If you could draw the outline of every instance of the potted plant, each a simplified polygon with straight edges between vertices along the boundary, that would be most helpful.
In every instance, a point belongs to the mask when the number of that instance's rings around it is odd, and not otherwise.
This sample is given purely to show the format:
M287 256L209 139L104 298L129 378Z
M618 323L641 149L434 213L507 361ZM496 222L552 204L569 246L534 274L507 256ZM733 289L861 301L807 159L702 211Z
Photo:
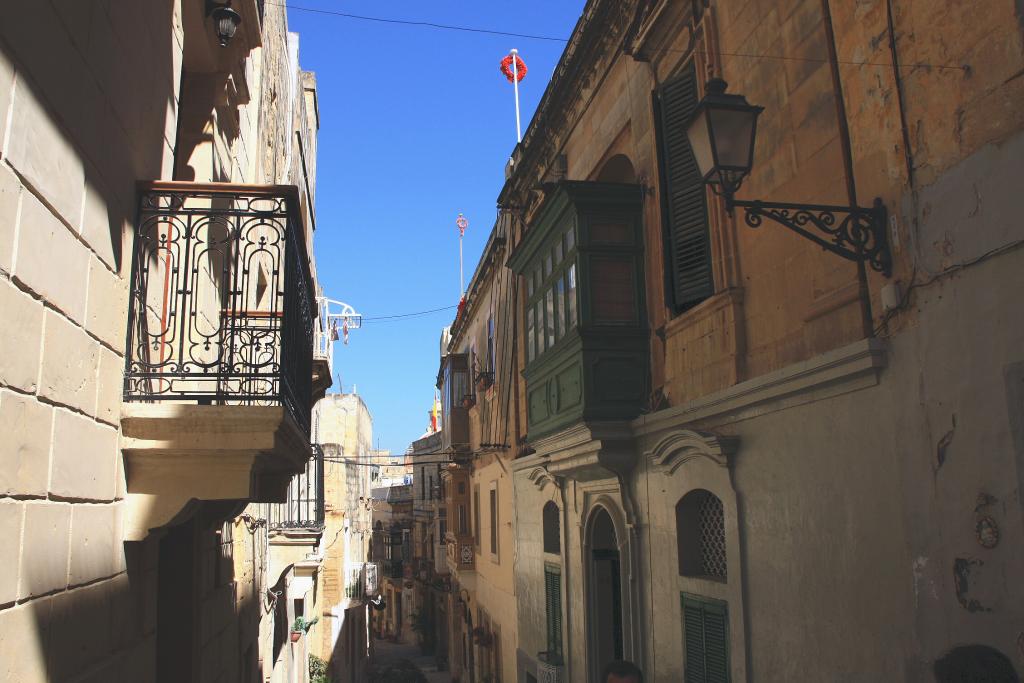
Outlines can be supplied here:
M292 626L290 636L291 642L297 642L302 635L309 632L307 631L317 622L318 618L307 621L301 616L295 619Z

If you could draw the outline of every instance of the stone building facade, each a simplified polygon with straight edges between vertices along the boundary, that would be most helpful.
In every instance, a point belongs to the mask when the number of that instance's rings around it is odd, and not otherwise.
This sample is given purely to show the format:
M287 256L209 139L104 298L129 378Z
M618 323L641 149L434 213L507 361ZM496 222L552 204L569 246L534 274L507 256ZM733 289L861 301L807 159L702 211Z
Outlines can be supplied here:
M299 69L297 36L288 33L284 3L233 2L241 21L230 40L220 40L208 8L201 0L163 0L143 3L5 3L0 9L0 304L8 324L0 339L0 421L9 435L0 449L0 548L6 570L0 583L0 678L22 681L259 681L274 676L272 593L268 593L267 503L283 500L289 482L310 459L309 410L318 387L311 384L313 293L314 190L317 119L315 78ZM253 237L275 235L284 247L275 257L289 288L268 276L279 271L262 261L250 297L228 289L226 277L244 277L236 258L253 244L236 228L260 215ZM261 388L246 387L216 356L228 348L247 354L246 333L271 345L282 374L266 374L252 356L238 364L249 377L263 376ZM193 284L171 287L173 273L196 272ZM204 253L178 247L202 243L220 245ZM305 660L293 664L304 677Z
M1001 2L979 16L957 1L877 0L864 2L701 0L691 1L589 1L520 146L498 204L510 215L508 264L519 277L516 358L523 377L509 376L519 410L513 461L517 680L595 681L604 662L619 657L637 661L650 680L961 680L986 674L1016 681L1024 665L1020 642L1021 596L1011 580L1022 568L1021 326L1014 297L1021 288L1021 234L1013 189L1021 165L1024 48L1020 8ZM869 207L877 196L887 211L884 231L893 259L891 276L856 266L768 219L756 230L701 183L683 127L713 76L761 107L754 166L737 199Z
M508 251L511 214L502 214L494 224L480 261L467 288L465 303L450 329L440 362L438 387L442 393L442 424L441 449L446 459L441 475L446 519L445 539L450 591L447 607L447 657L453 676L472 681L513 681L516 675L515 655L516 641L515 575L518 569L513 532L517 510L513 503L513 485L510 466L516 452L513 446L518 427L514 382L515 372L517 278L502 265Z
M329 394L317 404L314 415L314 431L325 452L325 542L323 567L317 577L316 593L320 604L320 629L315 635L314 654L327 663L330 683L358 683L363 680L369 652L368 633L368 603L379 581L377 566L368 566L372 530L371 485L375 469L368 458L373 442L373 421L368 407L357 393L346 394Z

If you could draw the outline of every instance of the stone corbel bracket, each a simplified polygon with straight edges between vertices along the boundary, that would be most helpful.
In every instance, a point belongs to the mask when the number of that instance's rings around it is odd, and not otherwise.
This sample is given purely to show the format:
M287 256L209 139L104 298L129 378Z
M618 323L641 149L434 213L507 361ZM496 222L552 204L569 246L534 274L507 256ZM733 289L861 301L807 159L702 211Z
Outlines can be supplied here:
M191 501L284 502L291 477L302 472L312 451L306 434L282 406L217 406L125 403L122 407L122 453L124 457L127 494L126 540L142 540L151 530L173 524Z
M730 469L739 445L738 437L722 436L689 430L678 430L667 435L645 454L653 469L670 475L685 463L700 457L707 458L722 467Z
M543 491L548 485L552 485L555 489L560 491L562 488L562 484L558 477L554 476L543 467L536 467L527 474L527 478L536 486L538 490Z

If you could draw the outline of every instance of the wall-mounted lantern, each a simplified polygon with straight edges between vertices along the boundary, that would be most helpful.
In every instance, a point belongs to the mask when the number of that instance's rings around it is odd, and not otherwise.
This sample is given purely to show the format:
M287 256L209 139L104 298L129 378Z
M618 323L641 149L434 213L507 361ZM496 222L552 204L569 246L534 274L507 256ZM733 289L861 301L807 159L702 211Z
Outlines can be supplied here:
M733 197L752 168L757 119L764 108L749 104L743 95L726 94L727 82L716 78L707 83L705 96L698 105L685 130L703 180L715 193L724 197L727 210L731 213L735 207L745 208L745 223L751 228L759 228L765 218L780 224L813 241L823 248L851 261L867 264L887 277L891 275L891 256L885 233L887 213L880 199L876 198L873 207L817 205L738 200Z
M207 16L211 17L213 21L215 30L221 47L226 47L235 35L238 27L242 21L241 15L230 7L230 0L225 4L220 5L207 0Z

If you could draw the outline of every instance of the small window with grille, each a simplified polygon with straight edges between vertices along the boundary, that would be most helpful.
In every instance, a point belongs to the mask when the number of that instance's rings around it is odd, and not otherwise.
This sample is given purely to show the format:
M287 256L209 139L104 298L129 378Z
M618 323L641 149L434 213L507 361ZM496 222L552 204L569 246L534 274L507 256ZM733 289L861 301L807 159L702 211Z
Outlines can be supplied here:
M560 527L559 510L557 506L554 502L549 501L545 504L542 512L543 532L543 548L545 553L556 554L560 554Z
M721 499L708 491L699 489L690 492L683 497L676 506L677 544L680 575L705 578L721 581L727 581L727 555L726 551L724 509Z

